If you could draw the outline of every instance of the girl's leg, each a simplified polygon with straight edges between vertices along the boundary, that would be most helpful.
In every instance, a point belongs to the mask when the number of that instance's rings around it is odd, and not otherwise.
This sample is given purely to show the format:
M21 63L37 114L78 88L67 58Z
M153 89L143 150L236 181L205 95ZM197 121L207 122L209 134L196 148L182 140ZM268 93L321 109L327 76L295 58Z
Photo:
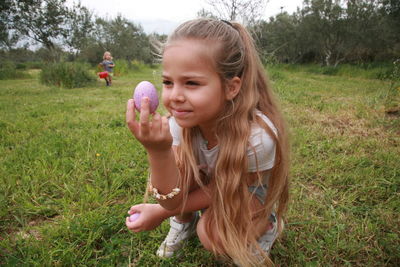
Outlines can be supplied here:
M165 239L161 244L157 251L157 255L160 257L164 257L168 258L174 255L175 252L178 251L189 238L196 233L196 229L197 223L199 219L199 212L189 212L183 214L174 216L169 218L170 224L170 229ZM196 188L192 185L190 192Z
M182 223L184 223L191 222L193 218L194 214L194 212L190 212L188 213L184 213L181 215L177 215L175 216L178 221Z
M189 222L181 222L177 220L176 216L169 218L170 225L170 229L166 237L159 247L156 253L159 257L168 258L174 256L175 252L179 251L187 240L192 236L196 234L196 229L197 223L199 219L199 213L195 213L192 218Z
M212 251L211 239L205 229L206 229L205 225L209 218L208 210L206 210L202 215L197 225L197 227L196 231L200 241L204 248L209 251ZM218 240L215 235L216 233L215 234L214 232L210 234L214 236L215 237L213 238Z
M183 213L182 215L180 214L175 216L176 219L180 222L184 223L191 222L193 219L195 212L189 212L187 213ZM193 182L192 182L190 186L190 188L189 192L191 192L199 188L199 185L197 183Z
M218 233L211 230L211 233L207 233L205 229L206 229L205 225L209 219L208 211L205 211L202 215L197 225L196 231L200 241L206 250L212 251L211 240L213 240L217 243L217 247L223 247L220 245L218 245L219 241ZM273 228L273 224L269 220L265 218L255 218L253 224L252 228L255 232L256 237L258 238ZM255 213L263 207L259 200L255 197L253 197L252 202L252 212ZM224 254L221 250L219 253ZM212 238L209 237L212 236Z

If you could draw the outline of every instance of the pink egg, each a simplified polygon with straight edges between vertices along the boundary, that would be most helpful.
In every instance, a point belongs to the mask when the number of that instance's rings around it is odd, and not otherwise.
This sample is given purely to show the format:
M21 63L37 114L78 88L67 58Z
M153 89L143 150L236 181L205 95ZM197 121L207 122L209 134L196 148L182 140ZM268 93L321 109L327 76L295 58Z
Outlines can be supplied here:
M129 218L130 222L133 222L139 218L140 214L141 213L136 213L132 214Z
M140 112L141 106L141 101L143 97L148 97L150 101L150 113L154 113L158 107L159 103L156 87L151 83L147 81L142 81L135 88L133 97L134 99L135 108Z

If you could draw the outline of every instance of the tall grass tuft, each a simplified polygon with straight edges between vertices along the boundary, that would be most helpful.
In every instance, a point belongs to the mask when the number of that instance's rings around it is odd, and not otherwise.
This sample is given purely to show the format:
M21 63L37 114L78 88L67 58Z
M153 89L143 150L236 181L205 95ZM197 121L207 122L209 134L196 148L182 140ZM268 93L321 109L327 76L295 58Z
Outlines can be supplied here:
M90 71L90 67L88 64L72 62L61 62L59 63L55 63L44 66L41 73L40 78L41 83L48 85L54 85L59 87L71 89L72 88L86 87L95 83L96 79L95 75Z

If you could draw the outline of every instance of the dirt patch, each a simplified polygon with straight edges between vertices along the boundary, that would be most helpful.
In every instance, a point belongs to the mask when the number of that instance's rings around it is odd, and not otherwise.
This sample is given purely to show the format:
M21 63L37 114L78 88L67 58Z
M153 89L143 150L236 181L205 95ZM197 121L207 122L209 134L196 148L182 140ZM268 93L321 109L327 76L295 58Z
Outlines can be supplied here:
M325 115L319 114L316 119L323 127L323 131L328 134L343 135L360 136L364 137L369 136L384 136L384 130L377 128L372 128L368 126L366 121L362 119L357 119L347 114L343 114L338 116L330 115Z
M385 113L388 115L386 116L395 117L400 117L400 107L398 108L393 108L385 111Z
M18 239L28 239L32 237L36 240L41 240L43 239L38 230L32 229L30 230L24 231L24 230L17 233L16 232L15 238Z
M321 113L311 109L306 109L303 111L307 114L306 116L311 124L316 124L320 128L323 133L329 136L369 137L387 138L387 134L385 129L381 127L372 127L367 120L360 118L355 117L352 113L348 112L344 112L332 114Z
M59 215L54 217L45 219L44 218L40 218L32 220L28 223L28 226L24 229L20 230L12 231L9 233L12 239L26 239L33 238L36 240L42 240L43 238L39 230L39 227L47 223L52 223L62 216Z

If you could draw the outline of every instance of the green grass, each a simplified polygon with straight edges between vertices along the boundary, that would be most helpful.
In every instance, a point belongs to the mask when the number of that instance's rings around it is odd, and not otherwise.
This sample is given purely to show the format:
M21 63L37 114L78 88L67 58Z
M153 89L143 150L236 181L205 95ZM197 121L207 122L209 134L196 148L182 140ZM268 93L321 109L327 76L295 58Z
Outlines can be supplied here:
M145 186L148 166L145 152L125 127L125 105L135 86L140 80L148 80L160 87L159 69L144 69L115 79L112 87L106 88L102 81L98 81L96 86L69 90L39 85L36 72L30 73L31 79L6 80L0 82L0 265L11 266L192 266L223 266L204 250L197 239L191 240L180 256L166 260L159 259L153 254L169 229L166 221L155 231L133 234L128 232L124 224L126 213L130 206L141 202ZM329 76L311 73L298 67L294 70L281 67L270 70L272 83L278 94L290 127L292 147L291 198L284 235L276 244L271 254L274 262L283 266L340 266L345 265L368 266L395 266L400 264L400 117L385 113L388 95L396 102L400 92L387 94L393 84L383 81L358 77Z

